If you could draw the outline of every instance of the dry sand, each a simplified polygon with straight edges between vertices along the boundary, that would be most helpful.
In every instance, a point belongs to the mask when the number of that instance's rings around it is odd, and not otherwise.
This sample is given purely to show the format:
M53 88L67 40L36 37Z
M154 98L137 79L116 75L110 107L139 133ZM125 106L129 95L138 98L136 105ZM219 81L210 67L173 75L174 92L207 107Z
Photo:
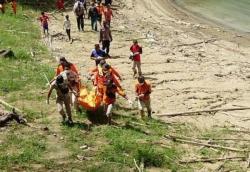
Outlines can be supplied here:
M112 24L113 40L110 53L112 58L107 61L119 71L124 79L122 83L129 97L134 98L134 85L136 81L132 78L131 62L128 58L129 54L129 48L133 39L138 39L139 43L143 47L142 64L142 69L143 73L153 86L152 100L153 116L156 117L160 114L166 113L191 111L207 109L239 107L245 107L249 106L250 95L249 88L250 80L249 67L250 63L248 59L249 55L249 40L248 36L232 31L227 30L196 17L189 13L185 12L167 0L116 0L114 3L114 18ZM56 14L50 25L50 31L51 35L62 32L64 35L53 38L51 49L54 57L64 56L78 66L82 75L86 75L89 69L94 66L94 62L90 58L90 53L94 46L98 41L99 32L91 31L89 20L85 20L85 32L78 32L76 26L76 20L71 10L66 12L70 17L72 24L72 37L75 39L72 45L66 41L66 34L62 29L64 17L60 14ZM193 125L200 131L220 126L234 127L245 130L250 129L250 110L243 111L219 112L212 114L204 114L197 116L184 117L160 118L166 121L182 122ZM206 167L197 169L206 171L213 170L217 167L212 165L207 165ZM242 135L236 134L235 137L242 137L249 138L249 135ZM83 81L87 81L84 76Z

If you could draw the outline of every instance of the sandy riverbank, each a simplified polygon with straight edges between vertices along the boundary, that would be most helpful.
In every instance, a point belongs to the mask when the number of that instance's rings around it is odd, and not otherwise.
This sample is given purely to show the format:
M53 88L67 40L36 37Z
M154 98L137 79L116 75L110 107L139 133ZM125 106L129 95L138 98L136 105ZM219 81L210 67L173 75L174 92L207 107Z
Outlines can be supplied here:
M240 37L232 33L224 31L220 28L203 24L198 22L184 13L176 9L170 1L160 0L156 1L138 0L115 1L115 17L112 26L114 40L111 45L111 55L113 59L107 60L120 71L124 79L123 85L132 98L135 80L132 78L131 63L128 59L129 49L132 39L137 38L143 47L142 68L144 74L153 85L152 104L156 116L163 113L215 108L226 107L230 107L234 104L245 106L248 104L248 86L249 82L248 75L248 62L249 48L244 44L245 38ZM81 67L81 71L84 75L93 65L93 61L89 59L90 52L94 45L98 39L98 33L90 31L89 21L86 20L87 25L84 33L78 33L73 23L72 36L80 38L72 44L59 40L54 40L52 47L55 56L64 55ZM210 127L219 120L223 124L229 117L225 115L221 114L213 117L206 117L206 124L203 124L204 117L194 118L176 118L170 120L191 121L202 127ZM58 20L52 21L53 24L51 30L55 33L62 31L61 24L63 20L63 16L58 16ZM71 11L68 12L74 24L74 18L73 14ZM209 43L199 43L204 41Z

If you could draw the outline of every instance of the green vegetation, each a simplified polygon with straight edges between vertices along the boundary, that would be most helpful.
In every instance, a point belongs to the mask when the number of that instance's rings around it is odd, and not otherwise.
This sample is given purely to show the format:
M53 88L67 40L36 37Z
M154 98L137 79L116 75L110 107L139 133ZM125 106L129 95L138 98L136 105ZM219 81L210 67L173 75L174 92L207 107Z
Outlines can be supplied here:
M85 112L81 114L74 114L75 125L72 127L65 125L60 125L57 114L55 104L49 106L45 105L46 89L47 89L45 75L49 78L53 78L54 72L52 66L53 59L49 54L47 49L40 40L39 26L34 24L35 20L39 13L29 9L19 10L19 16L14 16L8 12L4 15L0 15L0 49L11 48L16 56L12 58L0 58L0 71L1 75L0 86L0 98L16 106L23 111L25 116L31 125L31 127L13 124L5 128L0 130L0 171L72 171L76 170L81 171L132 171L135 167L134 160L138 164L143 163L146 169L155 168L165 171L193 171L192 167L188 165L180 165L178 161L189 154L191 150L183 148L181 144L164 139L164 134L169 134L186 135L192 137L210 137L214 138L231 133L225 129L220 132L217 129L201 133L198 129L189 124L168 124L155 120L142 120L135 116L135 111L129 111L121 106L116 109L114 119L118 124L110 126L104 125L89 125L86 119L89 114ZM197 154L207 157L209 156L218 157L224 153L222 151L216 152L208 148L198 149ZM240 166L233 163L228 162L224 165L229 169L233 169L237 171L243 170ZM31 51L36 55L31 57ZM80 148L85 145L88 148Z

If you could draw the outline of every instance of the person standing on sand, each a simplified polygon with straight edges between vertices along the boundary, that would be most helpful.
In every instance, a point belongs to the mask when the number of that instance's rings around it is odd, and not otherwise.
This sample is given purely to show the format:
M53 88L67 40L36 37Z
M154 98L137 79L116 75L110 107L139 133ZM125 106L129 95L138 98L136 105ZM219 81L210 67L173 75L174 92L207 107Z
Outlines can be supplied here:
M95 8L95 3L92 3L90 9L89 7L88 15L88 19L91 19L91 24L92 30L93 30L97 31L97 27L98 13L96 6Z
M70 103L71 103L69 91L73 91L68 84L64 82L64 79L62 75L60 75L55 79L57 80L53 81L49 90L47 97L47 104L49 104L49 100L52 92L55 88L57 95L56 101L57 105L57 107L58 111L62 117L62 120L63 124L66 120L66 117L63 106L65 106L66 112L68 119L67 123L68 122L71 126L73 123L71 112L71 108Z
M108 4L106 10L104 12L105 20L110 28L111 24L111 20L113 16L114 18L113 13L111 7L111 6L112 5Z
M39 18L40 21L42 26L44 35L46 36L46 32L48 37L49 34L48 29L49 31L48 25L49 17L44 13L46 12L41 12L41 16Z
M138 41L137 40L133 40L133 44L130 48L131 53L130 58L133 62L133 64L132 69L134 73L134 77L136 76L137 72L138 69L138 71L139 76L143 75L142 74L141 67L141 58L140 54L142 54L142 47L138 45ZM137 70L136 69L137 66Z
M90 57L91 60L95 60L96 66L98 66L98 65L102 59L103 60L104 60L110 56L104 51L100 49L100 45L99 44L95 44L95 47L92 51Z
M109 54L110 46L111 41L112 43L112 39L113 41L111 31L106 21L104 21L103 24L103 26L100 31L100 36L99 43L102 43L102 50L103 50L108 54Z
M151 113L151 104L150 95L152 91L151 90L151 84L145 81L145 78L143 76L139 76L138 78L138 82L135 87L135 90L136 96L138 100L138 105L139 113L142 119L144 116L144 108L146 107L148 113L148 117L151 118L152 118Z
M85 18L84 8L83 4L78 0L74 5L73 10L74 14L76 15L77 23L78 30L81 31L81 30L84 31L84 16Z
M71 40L71 32L70 34L71 30L71 23L69 19L69 15L67 15L66 14L65 19L63 26L63 29L65 29L68 37L69 41Z

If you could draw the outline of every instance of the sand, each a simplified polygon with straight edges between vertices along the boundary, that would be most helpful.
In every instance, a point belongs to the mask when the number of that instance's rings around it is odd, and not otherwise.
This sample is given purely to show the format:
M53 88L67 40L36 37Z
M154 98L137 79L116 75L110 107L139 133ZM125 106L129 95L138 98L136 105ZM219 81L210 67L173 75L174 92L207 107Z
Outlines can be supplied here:
M152 101L153 115L155 117L160 114L166 113L220 108L249 106L250 94L249 90L250 76L249 62L248 58L249 54L249 41L248 36L228 29L223 28L180 9L169 0L118 0L114 2L114 18L112 24L112 28L113 40L110 53L112 58L107 61L119 71L124 79L122 85L132 100L134 97L134 85L136 82L132 75L132 64L128 57L129 55L129 48L132 43L132 39L138 39L139 43L143 47L142 64L142 70L144 75L153 85ZM66 12L70 16L72 24L72 37L76 40L71 44L66 41L66 34L62 29L64 17L59 14L55 14L56 18L52 19L50 26L50 33L53 34L60 32L65 35L53 38L51 49L54 57L64 56L72 62L78 65L82 75L86 75L89 69L94 66L94 62L90 58L90 53L96 43L98 43L99 32L91 31L90 25L90 21L86 19L85 32L78 32L76 26L76 20L71 10ZM219 112L213 115L204 114L199 116L166 118L160 118L167 121L187 122L191 123L201 129L207 129L217 125L234 125L250 129L250 110L223 113ZM83 81L87 81L84 76Z

